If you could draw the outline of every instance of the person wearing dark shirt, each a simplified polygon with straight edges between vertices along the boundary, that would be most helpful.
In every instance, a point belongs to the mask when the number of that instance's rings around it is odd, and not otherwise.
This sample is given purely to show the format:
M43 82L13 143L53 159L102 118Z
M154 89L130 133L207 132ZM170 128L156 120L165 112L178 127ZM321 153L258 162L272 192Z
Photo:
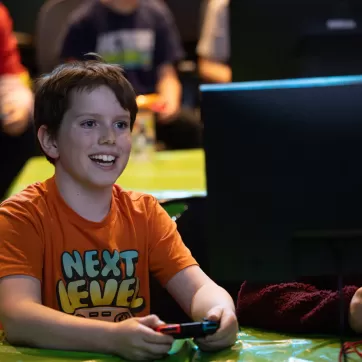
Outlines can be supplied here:
M120 64L125 71L126 76L133 86L138 95L155 93L159 95L163 105L157 114L156 129L157 139L165 144L167 149L182 149L202 147L202 125L198 118L191 112L181 109L181 87L175 67L176 63L182 59L183 53L179 36L174 20L169 10L163 2L158 0L98 0L90 2L78 10L71 19L61 51L61 60L84 59L85 54L94 52L100 55L107 62Z
M240 325L291 333L318 333L337 334L340 330L340 297L337 278L329 277L308 277L295 282L265 285L247 282L243 283L239 292L237 304L237 314ZM353 278L344 278L343 299L345 330L348 334L362 333L362 287L362 276Z

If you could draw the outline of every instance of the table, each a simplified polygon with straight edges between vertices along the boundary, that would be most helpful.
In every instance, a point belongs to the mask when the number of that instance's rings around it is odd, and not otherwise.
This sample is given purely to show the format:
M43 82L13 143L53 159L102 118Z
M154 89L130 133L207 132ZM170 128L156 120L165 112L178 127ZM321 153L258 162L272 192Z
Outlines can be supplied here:
M334 362L338 361L340 346L337 338L305 338L278 334L252 329L244 329L239 335L236 344L231 348L215 353L206 353L199 351L195 345L190 340L180 341L175 347L173 353L162 361L166 362L184 362L195 361L216 362L229 361L266 362L309 362L313 361ZM0 362L71 362L75 361L82 362L119 362L120 358L112 356L92 353L41 350L29 348L23 348L10 346L5 341L0 341ZM361 361L357 354L348 354L348 361Z
M187 151L169 151L155 152L149 159L135 158L131 158L127 167L116 183L120 185L125 189L149 193L160 199L174 199L195 196L204 196L206 188L204 158L204 154L203 150L189 150ZM27 162L22 171L14 182L9 191L8 196L20 191L30 184L38 181L42 181L52 176L54 172L54 167L43 157L34 157Z

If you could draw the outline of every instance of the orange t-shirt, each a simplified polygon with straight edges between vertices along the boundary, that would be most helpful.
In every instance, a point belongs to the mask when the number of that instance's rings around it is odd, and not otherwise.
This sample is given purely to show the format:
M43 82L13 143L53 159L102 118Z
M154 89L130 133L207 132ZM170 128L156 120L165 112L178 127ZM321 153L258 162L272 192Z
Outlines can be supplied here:
M92 222L83 218L67 205L58 191L53 177L42 183L33 184L18 194L4 201L0 207L0 278L12 275L25 275L35 277L42 282L42 301L44 305L73 315L113 321L120 321L131 316L143 316L150 313L149 272L153 273L163 286L177 273L188 266L198 265L182 241L175 224L153 196L122 190L119 186L114 185L110 212L102 222Z

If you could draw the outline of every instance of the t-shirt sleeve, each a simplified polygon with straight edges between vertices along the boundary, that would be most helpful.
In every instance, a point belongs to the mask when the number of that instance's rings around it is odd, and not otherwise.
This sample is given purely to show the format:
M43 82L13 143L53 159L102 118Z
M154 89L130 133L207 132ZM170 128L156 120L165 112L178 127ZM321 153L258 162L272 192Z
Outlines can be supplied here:
M149 263L151 272L159 281L164 287L172 277L187 267L198 264L192 255L190 250L185 246L177 229L177 225L157 201L153 200L152 210L149 217Z
M70 21L67 27L64 32L64 39L62 47L61 46L60 57L61 61L78 60L84 60L84 55L91 52L95 52L96 46L97 38L95 30L91 25L87 19L80 19L78 20Z
M156 37L155 52L155 66L158 67L167 64L173 64L183 59L184 57L184 51L182 47L180 35L173 16L170 10L165 6L163 9L163 15L160 19L157 29Z
M197 47L197 54L202 57L215 61L225 63L229 60L230 54L229 17L228 2L224 0L210 0L207 6L200 38Z
M42 281L43 257L44 247L43 243L36 220L27 206L13 201L7 201L0 206L0 278L12 275L25 275L34 277Z
M13 35L12 21L10 16L5 6L0 3L0 76L7 74L18 74L26 71L21 63L20 56L18 49L17 43L14 33Z

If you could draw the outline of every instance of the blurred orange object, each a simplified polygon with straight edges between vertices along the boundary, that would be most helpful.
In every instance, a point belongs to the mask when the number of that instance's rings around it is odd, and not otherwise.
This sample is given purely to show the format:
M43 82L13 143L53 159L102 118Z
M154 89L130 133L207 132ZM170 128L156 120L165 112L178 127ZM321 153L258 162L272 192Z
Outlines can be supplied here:
M139 109L132 132L132 156L143 159L149 159L150 156L156 148L155 121L155 114L161 110L163 106L161 99L157 94L150 94L148 95L141 95L137 97L137 102Z
M156 113L160 112L165 107L165 103L162 101L161 97L157 94L149 94L145 95L141 95L137 97L137 103L140 110L148 110L153 112Z

